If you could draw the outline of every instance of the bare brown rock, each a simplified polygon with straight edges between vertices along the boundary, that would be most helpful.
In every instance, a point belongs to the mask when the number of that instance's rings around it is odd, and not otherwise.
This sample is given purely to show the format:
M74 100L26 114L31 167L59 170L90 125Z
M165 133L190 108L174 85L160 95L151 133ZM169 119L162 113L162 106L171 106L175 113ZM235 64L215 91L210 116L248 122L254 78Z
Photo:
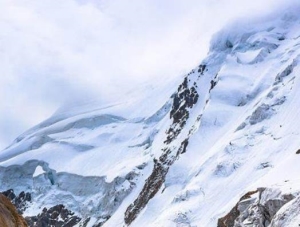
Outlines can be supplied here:
M274 226L286 226L284 225L276 225L278 222L278 218L280 215L280 221L287 218L281 217L281 213L277 214L280 209L286 204L293 200L294 201L295 196L292 194L283 194L279 189L273 188L258 188L256 191L250 192L243 196L236 205L227 215L223 217L218 220L218 227L237 227L246 226L265 227L270 226L270 223L274 223ZM291 213L296 216L299 214L298 209L296 205L291 208L295 209ZM258 191L258 197L251 198L251 196Z
M130 225L136 218L142 209L148 204L149 200L153 198L163 185L166 176L170 167L178 158L180 154L185 153L187 148L188 144L189 137L184 139L181 144L177 149L170 149L169 144L174 141L181 132L182 129L185 125L189 117L189 112L192 107L196 104L199 96L194 86L189 87L188 82L188 77L185 77L184 82L178 87L178 91L173 97L173 104L172 108L170 112L170 119L173 119L171 126L167 132L167 139L163 142L167 145L162 149L162 153L158 160L154 159L154 167L143 188L139 195L131 205L126 209L124 220L127 225ZM201 71L205 70L204 65Z
M233 227L236 219L237 219L240 214L240 212L238 208L238 202L233 209L225 216L219 219L218 222L217 226L220 227ZM251 194L252 195L258 192L259 191L251 191L242 196L241 199L238 201L240 202L246 199L247 199L251 198Z
M9 199L4 196L5 195L0 194L0 226L3 227L26 227L28 226L24 218L20 215L18 213L16 209Z

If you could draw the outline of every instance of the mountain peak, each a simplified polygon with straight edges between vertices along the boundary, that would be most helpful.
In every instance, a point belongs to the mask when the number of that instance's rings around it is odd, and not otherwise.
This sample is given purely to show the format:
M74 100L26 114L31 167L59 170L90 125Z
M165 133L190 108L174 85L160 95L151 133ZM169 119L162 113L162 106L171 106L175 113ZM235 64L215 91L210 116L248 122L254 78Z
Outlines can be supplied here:
M138 92L128 93L118 102L98 107L91 104L75 107L69 111L62 111L21 135L13 144L0 153L0 175L2 191L12 189L17 193L30 194L31 199L22 201L23 214L31 221L48 218L55 213L66 214L63 224L71 222L70 226L212 226L227 227L260 224L260 226L292 226L298 221L300 185L298 175L299 171L298 138L300 131L299 113L300 79L299 75L300 37L299 16L295 8L280 14L251 22L247 21L232 24L214 36L208 56L195 68L177 82L166 83L160 86L139 87ZM55 218L55 223L61 219Z

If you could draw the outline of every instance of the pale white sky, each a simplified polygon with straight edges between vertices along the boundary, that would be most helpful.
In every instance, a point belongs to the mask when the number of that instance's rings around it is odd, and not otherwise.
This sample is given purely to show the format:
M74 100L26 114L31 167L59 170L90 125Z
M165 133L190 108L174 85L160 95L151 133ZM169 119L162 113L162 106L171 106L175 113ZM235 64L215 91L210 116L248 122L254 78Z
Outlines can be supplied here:
M91 99L96 97L107 101L112 94L126 91L141 83L158 78L171 78L183 75L200 63L207 53L211 35L220 29L230 21L237 18L248 16L265 15L281 6L297 1L277 0L169 0L54 0L0 0L0 149L4 148L16 137L24 131L50 116L55 110L66 102Z

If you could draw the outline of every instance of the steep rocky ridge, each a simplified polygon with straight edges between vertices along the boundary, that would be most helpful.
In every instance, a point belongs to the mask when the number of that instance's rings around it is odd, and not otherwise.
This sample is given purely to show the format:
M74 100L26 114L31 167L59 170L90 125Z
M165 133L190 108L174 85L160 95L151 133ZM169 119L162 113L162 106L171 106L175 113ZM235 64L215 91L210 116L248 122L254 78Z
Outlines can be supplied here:
M282 223L286 222L284 215L280 215L282 209L286 203L288 207L293 206L293 208L299 199L299 194L285 194L280 191L280 189L270 188L260 188L256 191L247 193L246 195L242 197L235 207L224 217L218 220L218 227L234 227L251 226L264 227L273 226L277 226L278 223L278 219L280 219ZM299 210L295 211L295 216L299 215Z

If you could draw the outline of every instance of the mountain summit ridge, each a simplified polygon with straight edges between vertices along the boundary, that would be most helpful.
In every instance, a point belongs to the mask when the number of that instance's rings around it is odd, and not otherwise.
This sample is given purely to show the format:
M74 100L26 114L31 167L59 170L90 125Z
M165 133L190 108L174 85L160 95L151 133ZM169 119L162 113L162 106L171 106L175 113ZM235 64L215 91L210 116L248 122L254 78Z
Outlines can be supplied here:
M154 88L145 89L143 96L126 97L120 103L103 108L95 108L91 111L81 111L56 115L21 135L7 148L0 153L0 191L12 189L17 196L29 192L31 199L22 201L22 213L33 226L39 226L46 218L48 224L64 226L182 226L209 226L229 227L246 226L274 227L278 226L295 227L300 223L299 195L300 191L298 141L300 130L299 114L300 98L300 18L295 9L265 21L247 25L232 26L221 31L213 37L207 58L197 67L187 74L179 84L170 83L159 89L159 95ZM53 218L53 211L60 215Z

